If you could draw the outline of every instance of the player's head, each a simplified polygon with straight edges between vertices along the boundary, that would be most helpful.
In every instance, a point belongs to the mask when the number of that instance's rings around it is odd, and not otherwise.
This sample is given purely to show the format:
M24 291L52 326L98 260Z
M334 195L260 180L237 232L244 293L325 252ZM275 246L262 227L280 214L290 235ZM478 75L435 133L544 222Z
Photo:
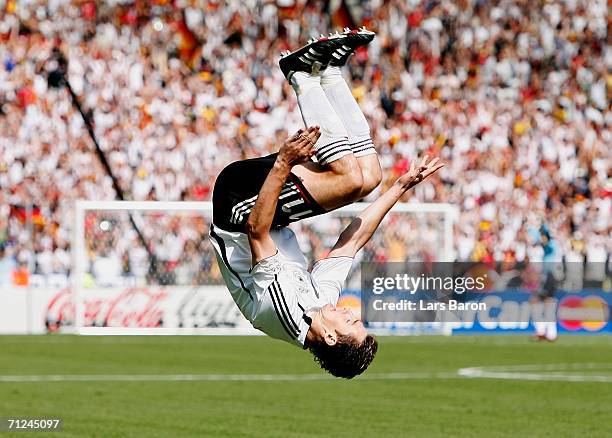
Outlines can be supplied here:
M314 339L308 343L308 347L321 367L337 377L352 378L362 373L372 361L377 351L378 344L374 336L368 334L362 322L348 308L337 308L329 304L320 309L313 321L311 328Z

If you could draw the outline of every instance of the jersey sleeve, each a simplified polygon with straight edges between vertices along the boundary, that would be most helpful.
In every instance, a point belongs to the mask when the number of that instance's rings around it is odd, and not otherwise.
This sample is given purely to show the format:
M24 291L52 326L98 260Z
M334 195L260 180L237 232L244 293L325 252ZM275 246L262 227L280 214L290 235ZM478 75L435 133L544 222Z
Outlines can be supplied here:
M317 289L324 295L329 303L334 305L337 303L339 296L343 289L347 278L353 263L353 257L343 256L341 257L333 257L327 258L317 261L313 267L311 274L313 279L317 286Z

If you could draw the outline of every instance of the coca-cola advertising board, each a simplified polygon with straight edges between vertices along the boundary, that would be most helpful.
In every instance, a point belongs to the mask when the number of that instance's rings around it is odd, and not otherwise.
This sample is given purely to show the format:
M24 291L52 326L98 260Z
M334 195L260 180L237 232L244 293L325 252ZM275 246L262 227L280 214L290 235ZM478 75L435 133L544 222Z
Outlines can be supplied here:
M150 329L190 329L213 333L217 332L241 334L253 334L257 332L242 315L226 289L220 286L168 287L150 287L104 288L82 289L79 299L83 327L100 327ZM0 333L42 333L64 331L72 331L75 324L75 300L71 289L33 288L0 289Z

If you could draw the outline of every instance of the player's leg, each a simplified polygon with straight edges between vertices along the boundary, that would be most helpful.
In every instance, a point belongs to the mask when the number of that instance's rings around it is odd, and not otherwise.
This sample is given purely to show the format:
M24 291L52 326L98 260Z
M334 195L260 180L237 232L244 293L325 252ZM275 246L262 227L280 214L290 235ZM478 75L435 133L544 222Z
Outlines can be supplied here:
M306 186L313 185L312 191L320 190L326 192L314 195L327 210L335 208L366 196L379 185L382 176L380 164L370 136L368 123L340 72L340 67L344 66L356 48L366 45L373 40L375 34L363 28L358 30L345 29L345 33L331 36L333 49L329 58L329 66L321 71L321 85L333 111L329 110L326 102L319 98L314 101L315 105L309 106L307 98L300 99L301 88L308 88L308 83L301 87L294 83L303 116L308 127L310 120L315 121L326 114L336 116L345 128L349 143L362 175L361 191L357 194L350 188L343 193L338 193L336 185L342 183L334 178L330 178L325 183L326 169L331 168L336 175L349 173L354 176L350 182L357 183L355 179L359 172L354 168L355 162L351 159L340 160L335 164L329 164L323 169L311 163L295 171L304 181ZM326 112L320 113L321 104L326 108ZM297 82L307 82L303 78L298 76ZM333 120L330 126L336 127L337 120ZM326 144L327 140L321 139L319 144ZM316 78L309 77L313 84ZM326 195L330 196L329 203ZM288 77L292 83L292 78Z
M350 146L354 155L357 159L362 172L363 180L362 190L360 196L366 196L380 184L382 176L379 160L371 138L369 126L365 117L341 73L340 66L330 66L321 73L321 85L332 107L338 115L347 131Z
M319 72L328 66L333 54L345 39L345 35L337 34L311 41L303 47L291 53L287 52L282 55L279 65L285 76L296 92L301 112L306 126L319 125L321 129L321 136L315 146L317 163L311 162L295 167L292 172L319 206L326 211L331 210L359 199L363 182L360 167L348 144L348 134L338 116L334 111L321 88ZM304 207L297 205L292 210L290 217L305 214L309 210L299 211Z
M538 291L533 293L532 297L530 298L532 311L535 316L533 324L534 325L535 333L532 337L533 340L541 340L545 339L546 331L545 313L544 302L543 297L539 294L542 292Z
M315 40L300 49L283 57L279 63L282 71L295 89L302 114L306 126L318 125L321 129L321 135L315 147L317 163L311 162L295 167L281 194L274 222L274 226L284 226L291 222L332 210L355 201L363 196L363 176L359 160L365 162L373 157L356 158L349 144L349 135L342 121L330 103L321 85L321 77L317 74L321 67L328 65L333 54L343 46L339 41L346 41L345 35ZM213 196L215 224L229 231L241 230L252 209L261 186L274 161L274 156L234 163L226 168L218 178ZM369 146L357 138L359 149L365 149ZM357 112L363 116L357 106ZM369 169L375 167L363 165ZM354 132L351 138L356 139Z
M549 341L554 342L557 338L557 322L555 321L548 321L544 324L546 324L545 331L545 338ZM551 304L549 305L552 307L555 305Z
M366 119L354 97L347 83L342 76L341 69L348 61L356 49L369 44L375 38L375 33L363 28L356 30L345 29L331 58L328 68L321 72L322 79L321 84L332 106L342 121L348 133L349 143L362 171L363 179L363 184L361 196L365 196L378 186L382 177L380 164L370 134L370 130Z
M318 125L321 129L321 136L315 146L317 163L311 162L297 166L293 169L292 173L299 177L310 194L323 209L331 210L350 203L358 199L362 191L363 179L360 166L349 145L348 134L340 118L329 102L324 91L321 86L321 77L302 72L295 72L291 77L290 82L296 93L300 109L306 126Z

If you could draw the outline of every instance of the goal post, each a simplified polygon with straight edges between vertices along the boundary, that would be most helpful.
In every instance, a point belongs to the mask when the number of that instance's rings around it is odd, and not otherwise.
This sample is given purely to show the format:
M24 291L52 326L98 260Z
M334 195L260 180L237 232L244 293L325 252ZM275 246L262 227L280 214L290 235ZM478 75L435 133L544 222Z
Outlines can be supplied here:
M208 235L212 214L212 202L104 201L80 201L75 202L73 239L71 289L71 309L62 309L58 326L71 327L79 334L149 334L170 335L185 334L236 335L259 334L241 314L224 285ZM450 204L400 203L393 207L372 240L357 257L356 261L371 261L382 255L389 261L403 257L417 259L425 254L437 261L451 261L453 257L453 226L458 211ZM324 256L347 223L370 204L355 203L324 215L303 220L290 225L295 232L307 258L313 261ZM359 287L359 264L356 263L347 283L347 297ZM344 304L352 305L348 297ZM143 247L143 239L149 247Z

